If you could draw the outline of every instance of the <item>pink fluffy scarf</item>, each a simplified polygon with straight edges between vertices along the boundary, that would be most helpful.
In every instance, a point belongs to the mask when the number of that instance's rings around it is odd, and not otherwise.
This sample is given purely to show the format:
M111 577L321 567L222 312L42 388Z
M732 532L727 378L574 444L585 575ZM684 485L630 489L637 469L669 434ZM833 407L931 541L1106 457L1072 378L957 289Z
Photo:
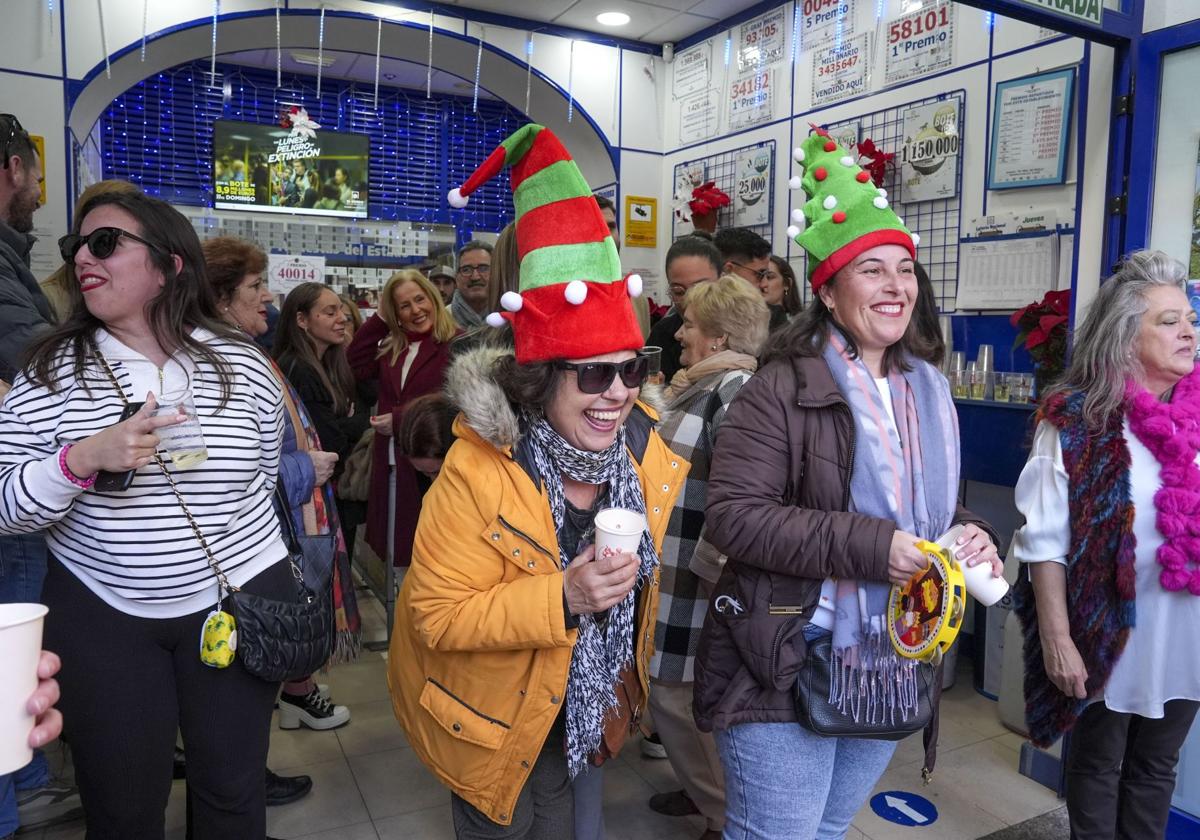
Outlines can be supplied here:
M1169 402L1164 402L1131 380L1126 383L1127 415L1131 430L1160 463L1161 488L1155 494L1156 524L1164 540L1155 553L1161 567L1160 582L1166 591L1188 591L1195 596L1200 596L1200 470L1195 461L1200 448L1200 367L1176 383Z

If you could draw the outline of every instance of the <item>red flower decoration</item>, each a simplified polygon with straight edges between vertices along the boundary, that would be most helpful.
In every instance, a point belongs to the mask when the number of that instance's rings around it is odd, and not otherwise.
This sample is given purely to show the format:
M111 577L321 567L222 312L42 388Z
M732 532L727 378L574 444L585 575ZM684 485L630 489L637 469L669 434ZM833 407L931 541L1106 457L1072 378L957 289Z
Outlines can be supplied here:
M883 187L888 169L893 168L895 155L884 151L876 146L871 138L864 138L856 146L859 157L866 159L866 163L861 164L864 170L868 172L872 181L876 187Z
M715 181L709 181L693 189L692 198L687 202L694 215L706 215L730 204L731 200L727 194L715 186Z
M1012 315L1009 322L1019 331L1013 347L1024 346L1039 368L1040 383L1043 387L1051 383L1061 375L1064 370L1067 341L1067 327L1070 309L1070 290L1047 292L1041 301L1029 304Z

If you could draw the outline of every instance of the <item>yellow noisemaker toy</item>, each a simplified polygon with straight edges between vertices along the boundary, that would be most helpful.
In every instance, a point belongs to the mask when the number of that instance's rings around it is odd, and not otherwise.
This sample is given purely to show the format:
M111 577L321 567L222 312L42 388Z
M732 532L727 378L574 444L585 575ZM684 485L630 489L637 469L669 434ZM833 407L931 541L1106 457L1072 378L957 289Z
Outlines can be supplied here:
M963 572L950 550L936 543L922 540L916 543L917 548L926 554L929 561L928 567L918 572L903 586L893 585L888 606L888 633L894 648L902 657L927 660L936 666L956 638L961 628L965 606L966 591Z

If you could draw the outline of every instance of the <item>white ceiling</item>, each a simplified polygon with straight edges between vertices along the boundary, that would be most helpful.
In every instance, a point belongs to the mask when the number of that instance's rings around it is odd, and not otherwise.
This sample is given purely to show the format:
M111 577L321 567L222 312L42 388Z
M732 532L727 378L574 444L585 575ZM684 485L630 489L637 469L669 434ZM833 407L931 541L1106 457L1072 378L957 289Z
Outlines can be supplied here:
M470 9L513 16L554 25L656 44L679 41L755 5L758 0L636 0L448 0L448 4ZM603 26L596 21L596 15L608 11L624 12L632 18L628 24L618 27Z

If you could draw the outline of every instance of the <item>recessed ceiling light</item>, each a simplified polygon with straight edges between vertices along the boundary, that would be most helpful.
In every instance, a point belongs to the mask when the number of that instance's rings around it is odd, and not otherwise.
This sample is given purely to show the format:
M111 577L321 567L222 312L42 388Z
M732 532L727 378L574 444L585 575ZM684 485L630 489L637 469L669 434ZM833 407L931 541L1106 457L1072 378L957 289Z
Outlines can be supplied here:
M607 26L622 26L630 23L630 16L623 12L605 12L598 15L596 19L600 24Z

